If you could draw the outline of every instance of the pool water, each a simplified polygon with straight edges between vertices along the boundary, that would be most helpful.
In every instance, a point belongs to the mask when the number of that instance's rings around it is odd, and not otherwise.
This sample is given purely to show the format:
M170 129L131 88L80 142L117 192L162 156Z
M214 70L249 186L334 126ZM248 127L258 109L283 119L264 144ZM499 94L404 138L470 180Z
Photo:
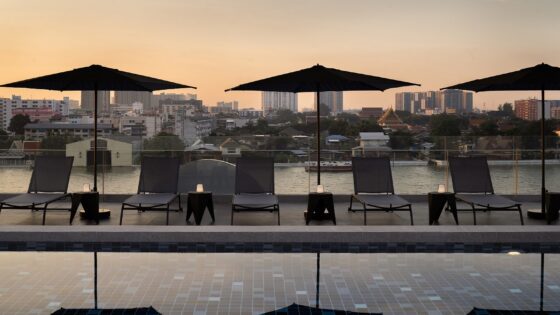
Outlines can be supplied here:
M523 254L515 256L504 254L428 254L424 253L398 254L341 254L321 253L319 259L319 305L325 308L388 314L465 314L474 307L538 310L540 301L540 254ZM295 303L314 306L317 302L317 274L318 256L314 253L289 254L251 253L98 253L98 302L100 308L127 308L152 306L163 314L258 314ZM94 286L93 253L53 252L1 252L0 260L0 314L49 314L59 308L94 308ZM544 310L560 310L560 254L545 254Z

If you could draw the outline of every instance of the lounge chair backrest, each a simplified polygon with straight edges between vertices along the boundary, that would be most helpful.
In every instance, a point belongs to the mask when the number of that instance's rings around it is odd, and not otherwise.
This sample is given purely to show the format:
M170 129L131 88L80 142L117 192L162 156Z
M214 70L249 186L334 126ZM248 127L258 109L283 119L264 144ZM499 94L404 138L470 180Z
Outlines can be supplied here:
M267 193L274 194L274 163L272 158L248 158L244 157L242 158L238 158L236 162L235 187L235 194L246 193Z
M178 189L178 180L179 166L180 162L178 158L160 157L143 157L141 164L141 170L138 191L138 193L172 193L176 194Z
M37 156L35 160L34 167L28 191L28 193L49 192L56 192L65 193L67 192L70 175L73 163L73 157L55 156Z
M449 157L449 164L453 186L454 193L488 193L493 194L494 192L489 169L486 157Z
M389 158L385 157L374 158L372 157L354 157L352 160L352 166L354 185L354 193L387 193L394 194L393 182L390 162Z

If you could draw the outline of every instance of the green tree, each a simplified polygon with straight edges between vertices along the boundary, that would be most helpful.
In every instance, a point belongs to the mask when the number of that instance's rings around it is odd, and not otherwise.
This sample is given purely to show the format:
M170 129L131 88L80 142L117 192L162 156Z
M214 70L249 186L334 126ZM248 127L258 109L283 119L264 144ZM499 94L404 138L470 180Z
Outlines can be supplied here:
M389 144L392 149L401 150L408 150L413 144L414 143L412 135L411 132L398 130L399 131L395 131L390 134L390 139Z
M11 118L8 128L8 130L13 132L17 135L24 135L24 126L29 123L31 123L31 121L28 115L18 114Z
M432 115L429 122L430 133L432 137L451 136L459 136L461 133L461 127L463 123L462 119L455 115L443 114L437 115Z
M10 137L6 131L0 129L0 149L9 149L13 141L12 137Z
M45 150L46 154L53 155L65 155L66 144L74 142L81 140L81 138L76 136L64 135L49 135L41 140L41 150Z
M488 119L481 123L479 127L475 129L474 135L479 136L496 136L500 134L498 126L496 122L492 120Z
M383 132L383 128L376 122L378 121L373 120L369 119L371 120L362 120L358 126L358 132Z
M160 132L155 136L149 139L144 140L144 153L148 155L171 156L182 157L185 145L181 139L176 135L164 132Z
M328 127L329 134L334 135L342 135L347 136L349 133L349 123L345 120L335 119L337 120L332 121Z

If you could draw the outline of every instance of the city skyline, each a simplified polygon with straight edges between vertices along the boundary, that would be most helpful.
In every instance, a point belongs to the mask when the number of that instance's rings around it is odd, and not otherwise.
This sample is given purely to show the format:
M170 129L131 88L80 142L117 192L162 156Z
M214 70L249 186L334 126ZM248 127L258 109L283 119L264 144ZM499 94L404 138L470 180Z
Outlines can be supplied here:
M227 88L258 79L305 68L317 63L334 68L420 83L422 87L397 89L393 92L344 92L345 109L357 109L367 106L392 107L396 92L416 92L434 90L453 84L528 67L544 62L556 66L560 66L560 43L553 40L560 25L556 17L560 5L558 1L492 0L464 1L294 1L274 2L247 0L233 2L216 0L192 3L180 1L82 1L78 3L62 0L55 3L34 0L25 2L6 0L0 6L3 12L10 12L0 22L0 32L7 43L0 53L0 84L94 64L99 64L197 86L196 94L207 104L238 99L241 108L260 107L260 92L222 92ZM495 109L499 104L529 97L541 97L535 92L474 93L474 106L483 109ZM0 95L18 94L25 98L60 98L65 95L79 100L79 93L0 89ZM313 93L303 93L298 100L300 108L313 107ZM547 98L560 99L560 92L547 92ZM193 92L179 89L179 93Z

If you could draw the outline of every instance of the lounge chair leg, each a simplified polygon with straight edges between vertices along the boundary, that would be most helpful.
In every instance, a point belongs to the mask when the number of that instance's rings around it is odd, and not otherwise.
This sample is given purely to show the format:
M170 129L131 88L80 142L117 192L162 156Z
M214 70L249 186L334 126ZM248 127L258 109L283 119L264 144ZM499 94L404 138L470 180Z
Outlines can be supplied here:
M166 225L169 225L169 216L170 206L171 205L167 204L166 213Z
M46 219L46 212L48 204L45 204L44 208L43 206L43 214L42 225L45 225Z
M121 207L120 220L119 225L122 225L123 219L124 207L124 203Z
M411 205L409 205L409 209L410 215L411 225L414 225L413 219L412 208L411 210Z
M350 197L350 207L349 205L348 211L350 211L354 212L356 211L352 210L353 198L352 194Z
M234 215L234 208L232 205L231 214L231 220L230 225L233 225Z
M474 204L470 205L472 206L473 212L473 217L474 225L477 225L476 216L476 212Z
M524 225L524 221L522 211L520 205L517 206L519 214L520 215L521 225Z
M179 209L180 212L183 212L182 204L181 200L181 196L179 193L178 197Z
M363 206L364 210L363 208L364 214L364 225L367 225L367 215L366 206L364 202Z
M277 217L278 215L278 225L280 225L280 211L278 206L277 209L276 209L278 213Z

